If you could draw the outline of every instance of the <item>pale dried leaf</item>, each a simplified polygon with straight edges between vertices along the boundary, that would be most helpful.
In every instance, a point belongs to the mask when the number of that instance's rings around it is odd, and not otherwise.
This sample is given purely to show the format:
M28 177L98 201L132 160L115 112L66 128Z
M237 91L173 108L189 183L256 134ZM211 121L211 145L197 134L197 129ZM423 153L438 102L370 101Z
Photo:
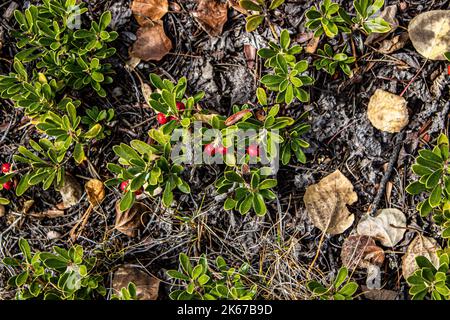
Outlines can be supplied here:
M131 9L138 23L142 26L148 23L150 19L152 21L160 20L168 11L168 0L133 0L131 4Z
M166 36L162 23L161 22L139 28L136 35L137 39L133 45L130 54L131 57L138 58L145 61L149 61L151 60L158 61L162 59L172 48L172 43L170 39Z
M130 237L134 237L137 236L138 232L145 224L147 218L146 214L148 211L147 207L143 204L138 202L134 203L131 208L123 212L120 211L119 206L119 202L117 202L115 206L116 212L115 229L125 234Z
M81 198L83 193L81 185L79 183L73 176L66 174L64 180L64 184L59 191L62 197L63 202L62 203L62 208L69 208L77 204Z
M407 249L405 254L402 259L402 273L404 278L406 279L410 276L416 271L418 267L416 263L415 258L419 256L423 256L427 258L432 262L434 266L439 267L439 260L437 252L440 248L435 239L426 237L420 234L418 234L411 242Z
M381 266L383 264L385 256L383 249L377 246L372 238L367 236L353 235L344 240L342 247L341 254L341 258L343 265L349 269L367 269L371 265Z
M354 220L354 215L349 212L347 205L356 202L358 198L356 193L353 190L353 186L349 180L338 170L322 179L319 183L308 186L304 196L304 201L309 216L315 226L324 232L331 234L339 234L343 232L351 226Z
M99 180L95 179L91 179L85 184L85 188L87 195L88 200L90 204L94 206L98 206L104 200L105 196L105 190L103 182Z
M23 207L22 206L22 211L24 214L28 214L33 206L34 206L35 202L34 200L27 200L26 202L25 200Z
M196 11L192 13L195 18L203 29L211 36L215 37L219 36L222 32L224 24L227 22L228 7L227 3L222 3L218 0L198 0L198 5Z
M136 286L136 294L138 300L155 300L158 298L158 294L160 282L160 280L150 275L137 266L129 265L123 265L117 269L114 274L112 284L113 289L115 294L120 295L120 290L127 287L130 282L134 283Z
M404 32L392 38L393 39L388 39L384 40L381 42L379 47L377 50L379 53L388 54L392 53L403 48L409 40L409 36L407 32Z
M450 10L434 10L422 13L412 19L409 24L408 29L409 36L415 49L424 57L433 60L446 60L443 54L450 51Z
M6 210L5 206L0 204L0 218L5 216L6 212Z
M380 241L383 246L390 247L394 246L403 238L406 227L406 216L399 209L383 209L378 211L375 217L367 215L362 217L357 226L357 231L359 235L369 236Z
M47 239L50 240L54 240L59 239L61 238L61 234L59 232L55 231L52 230L47 233Z
M404 98L381 89L377 89L370 99L367 112L368 118L374 127L382 131L393 133L399 132L407 125L409 120L407 106L407 102Z
M41 219L46 218L56 218L64 216L65 213L64 210L60 210L60 209L55 208L53 209L49 209L42 212L35 212L29 213L29 215L35 218Z
M310 54L314 54L317 50L318 46L320 42L320 37L312 37L309 41L305 49L305 52Z

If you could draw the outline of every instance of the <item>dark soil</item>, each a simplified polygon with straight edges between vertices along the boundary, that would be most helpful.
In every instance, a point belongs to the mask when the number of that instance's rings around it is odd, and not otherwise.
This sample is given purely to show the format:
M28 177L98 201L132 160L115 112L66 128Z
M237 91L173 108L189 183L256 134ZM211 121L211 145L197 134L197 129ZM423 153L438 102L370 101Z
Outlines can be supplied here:
M356 216L354 227L364 212L387 207L398 208L406 214L409 227L402 242L393 249L386 251L386 260L382 268L382 287L398 293L397 299L408 299L406 282L401 276L401 258L417 229L443 243L430 219L421 219L415 210L416 200L406 194L405 187L412 178L410 169L418 150L443 131L448 130L449 90L446 63L429 60L404 95L408 102L410 121L402 133L394 134L381 132L372 126L366 116L368 100L378 87L399 95L426 60L408 43L404 48L390 55L379 54L367 46L359 46L359 68L352 79L342 76L334 78L322 71L310 70L316 82L310 90L311 102L307 105L294 103L282 113L297 117L306 110L310 111L308 120L312 128L305 138L312 146L306 151L307 165L290 165L279 170L278 200L269 206L269 214L262 218L223 211L223 200L216 195L213 183L222 168L188 168L187 175L192 191L190 195L176 195L176 207L164 210L159 199L144 198L143 202L153 210L144 232L132 239L113 229L115 216L114 204L120 197L119 189L109 189L102 207L93 215L83 235L78 242L89 252L100 252L105 275L111 275L118 266L125 262L140 265L148 272L163 280L160 290L160 299L166 299L172 284L165 273L167 269L177 268L180 251L195 257L205 252L211 259L220 254L233 266L246 261L252 264L251 273L259 284L261 299L306 299L310 296L305 287L305 276L318 248L321 232L310 223L302 200L305 188L337 169L350 179L358 195L358 201L348 208ZM93 166L70 167L69 171L81 182L98 175L104 180L111 177L105 164L116 160L111 146L134 139L147 140L147 130L156 125L154 112L146 106L141 92L139 76L146 81L152 72L174 80L186 75L190 94L203 90L207 93L201 106L229 116L233 104L253 103L261 71L248 68L243 49L244 44L251 44L257 48L263 47L274 37L266 25L249 34L245 30L244 16L231 8L222 36L212 38L201 29L191 14L197 4L195 0L176 1L181 8L181 12L170 12L164 17L165 29L172 40L174 49L160 62L139 64L134 73L125 68L129 48L135 39L137 24L130 11L128 0L88 1L88 17L97 19L105 9L113 11L113 26L121 34L114 44L119 53L111 60L116 72L114 83L107 88L108 98L100 99L91 91L76 92L87 106L113 107L118 115L110 137L92 146L87 154ZM18 252L17 240L21 237L27 238L35 250L47 250L56 245L65 246L69 244L68 233L89 205L85 197L62 217L53 219L37 219L21 213L24 202L33 198L35 211L43 211L60 202L60 193L33 188L20 198L9 192L2 191L2 195L12 200L4 217L0 217L0 259ZM0 99L0 163L10 162L19 145L23 145L36 134L31 126L27 126L21 110L14 109L10 101ZM351 228L341 235L325 237L314 268L317 279L330 279L341 266L340 255L342 242L351 232ZM304 13L315 1L287 0L272 19L276 29L288 29L294 36L304 34ZM401 27L391 37L403 31L413 17L422 12L437 9L449 9L449 0L423 1L386 1L386 5L397 4L403 8L396 13ZM0 19L0 41L3 45L0 52L0 74L10 72L12 59L17 50L9 31L16 26L13 20ZM13 294L5 285L10 272L0 265L0 298L10 298ZM360 285L365 285L366 270L353 273ZM6 0L0 4L0 18L12 1ZM49 240L47 234L53 230L59 234L59 239ZM33 1L16 1L23 8ZM188 224L175 216L190 217ZM350 1L338 0L345 6L350 6ZM336 40L335 46L344 46Z

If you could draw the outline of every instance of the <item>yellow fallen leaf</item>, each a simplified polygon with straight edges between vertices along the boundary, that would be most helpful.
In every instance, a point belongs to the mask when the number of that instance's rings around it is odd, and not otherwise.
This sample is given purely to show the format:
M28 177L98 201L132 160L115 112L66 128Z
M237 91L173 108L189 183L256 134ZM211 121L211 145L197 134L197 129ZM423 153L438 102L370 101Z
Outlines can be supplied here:
M450 10L433 10L422 13L412 19L408 27L409 36L415 49L424 57L433 60L446 60L443 54L450 51Z
M349 180L337 169L335 172L325 177L318 183L307 187L304 197L304 201L309 216L314 225L321 230L329 234L338 234L342 233L351 226L354 220L354 215L349 212L347 205L356 202L358 198L356 193L353 190L353 186Z

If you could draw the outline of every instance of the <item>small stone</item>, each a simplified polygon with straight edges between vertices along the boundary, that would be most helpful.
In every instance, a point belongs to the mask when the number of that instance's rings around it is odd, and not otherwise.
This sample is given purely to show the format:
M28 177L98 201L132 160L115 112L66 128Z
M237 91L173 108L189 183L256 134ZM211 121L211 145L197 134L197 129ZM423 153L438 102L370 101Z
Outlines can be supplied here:
M60 239L61 238L61 234L59 232L55 231L49 231L47 234L47 239L52 240Z
M381 89L377 89L370 99L367 112L369 121L371 122L374 127L382 131L393 133L399 132L407 125L409 120L408 117L407 102L404 98Z

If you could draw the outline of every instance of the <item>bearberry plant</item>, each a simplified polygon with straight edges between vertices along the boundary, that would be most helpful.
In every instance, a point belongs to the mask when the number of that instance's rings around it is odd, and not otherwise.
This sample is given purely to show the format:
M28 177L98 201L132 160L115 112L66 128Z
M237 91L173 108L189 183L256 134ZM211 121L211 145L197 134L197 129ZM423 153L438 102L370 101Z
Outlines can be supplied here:
M305 74L308 68L308 63L305 59L297 62L295 55L301 52L301 47L297 45L290 46L291 42L290 36L287 30L282 30L280 37L280 43L269 42L269 48L263 48L258 51L258 55L266 60L265 65L274 71L270 74L264 75L261 79L261 83L265 85L268 90L277 92L276 101L278 103L284 102L289 105L296 98L302 102L309 102L309 93L301 87L314 84L314 79Z
M325 44L324 49L318 49L317 54L319 55L320 59L314 61L313 65L315 66L317 70L323 70L331 75L335 74L337 69L342 70L347 76L351 76L352 72L350 65L354 63L356 58L350 57L345 53L346 47L340 52L334 52L332 48L329 44Z
M115 31L106 31L111 19L111 12L104 12L99 21L92 21L89 29L81 29L81 15L86 12L85 3L79 3L75 0L44 0L41 5L31 5L23 12L15 11L14 15L20 28L12 34L17 38L17 46L21 51L14 57L13 70L9 75L0 75L0 96L13 101L16 107L21 108L42 137L39 141L30 141L30 150L21 145L18 150L20 155L15 155L15 160L29 166L20 171L25 172L18 185L16 192L20 196L31 186L42 183L45 190L53 185L57 188L63 184L65 165L72 158L78 165L87 159L85 150L93 140L104 138L108 126L114 115L112 110L98 110L98 108L86 108L85 115L80 112L81 101L70 98L70 89L78 90L89 86L102 97L107 95L102 85L112 82L110 65L103 61L115 54L115 49L107 45L119 36Z
M286 0L254 0L256 1L250 0L241 0L239 3L241 7L253 13L246 18L246 28L247 32L251 32L258 28L268 16L270 12L274 10L283 4Z
M206 255L202 254L197 263L193 265L190 258L182 252L179 256L180 267L179 270L170 270L166 272L168 276L179 281L182 289L171 291L170 298L174 300L253 300L257 291L257 286L252 284L246 279L245 275L248 271L249 265L245 263L238 269L228 267L224 259L220 256L216 259L214 268L210 267Z
M444 228L442 235L445 238L450 238L450 178L449 155L449 141L446 135L442 134L437 138L437 143L432 150L424 149L419 151L419 155L416 159L415 163L412 167L412 171L420 178L409 184L406 190L410 194L414 195L425 194L425 199L418 204L417 208L423 218L431 213L435 221Z
M352 300L354 295L358 288L358 283L351 281L348 275L348 269L344 267L341 267L338 272L334 280L331 285L326 286L316 281L312 281L308 282L307 286L309 290L313 293L315 298L322 300Z
M107 293L103 284L103 277L96 272L96 258L85 256L82 246L76 245L67 250L59 247L54 246L52 252L32 252L28 242L24 239L19 239L19 245L21 252L21 257L8 257L3 259L3 264L11 268L14 274L8 281L8 286L16 289L16 299L21 300L33 299L46 300L81 300L92 299L97 296L103 296Z
M430 298L433 300L450 300L450 283L449 260L449 255L446 253L440 255L439 260L439 266L437 269L429 260L429 259L423 256L416 257L416 262L418 269L406 280L410 287L409 292L413 300L422 300L426 298Z

